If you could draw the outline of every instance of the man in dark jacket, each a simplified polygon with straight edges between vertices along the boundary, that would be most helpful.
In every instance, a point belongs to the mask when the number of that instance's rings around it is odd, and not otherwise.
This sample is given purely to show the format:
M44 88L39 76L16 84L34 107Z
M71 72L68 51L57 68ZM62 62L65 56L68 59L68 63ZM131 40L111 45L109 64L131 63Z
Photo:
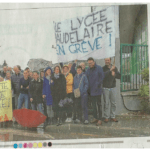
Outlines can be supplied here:
M21 109L23 104L24 102L25 104L25 108L27 108L28 110L29 106L29 96L28 91L29 87L30 79L28 75L28 72L26 71L24 71L23 76L25 76L21 78L19 84L20 94L18 100L18 109Z
M102 118L101 100L102 88L102 84L104 76L103 70L102 67L97 65L92 57L91 57L86 61L88 61L89 67L86 72L87 77L89 82L89 92L92 103L93 111L94 120L90 123L97 123L96 125L98 126L102 124L101 120ZM97 110L96 103L98 107L98 111L99 117L97 117Z
M43 114L44 114L43 105L42 90L43 92L43 79L42 81L39 77L38 79L38 72L34 71L36 72L33 72L33 78L30 82L29 88L29 92L31 104L32 110L37 110L37 109Z
M1 77L5 78L6 76L7 66L5 66L4 65L3 70L1 73Z
M116 94L115 90L116 84L116 79L120 79L121 78L121 74L118 71L117 67L116 67L111 64L111 58L106 58L105 61L105 66L103 66L103 70L105 75L103 82L104 103L105 103L104 111L104 115L105 119L104 122L108 123L109 113L108 115L109 111L109 103L111 104L110 107L110 113L111 121L115 122L119 122L118 121L115 117L116 105L116 100L115 96Z
M14 91L15 99L15 109L17 109L18 105L19 90L19 83L20 79L24 76L20 73L20 68L17 67L19 66L15 66L14 68L14 72L15 72L11 77L12 86Z

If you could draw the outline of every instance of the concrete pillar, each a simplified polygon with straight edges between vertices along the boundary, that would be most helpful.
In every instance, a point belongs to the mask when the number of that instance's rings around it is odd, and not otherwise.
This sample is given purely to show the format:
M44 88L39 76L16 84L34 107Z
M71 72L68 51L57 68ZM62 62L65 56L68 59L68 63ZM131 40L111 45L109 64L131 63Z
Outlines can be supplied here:
M147 9L148 23L148 55L150 55L149 52L150 38L150 4L147 4L148 9ZM150 65L150 56L149 58L149 67ZM150 68L149 70L149 79L150 77ZM149 96L150 94L150 85L149 87ZM149 81L149 86L150 84L150 79ZM150 100L150 95L149 97L149 102Z

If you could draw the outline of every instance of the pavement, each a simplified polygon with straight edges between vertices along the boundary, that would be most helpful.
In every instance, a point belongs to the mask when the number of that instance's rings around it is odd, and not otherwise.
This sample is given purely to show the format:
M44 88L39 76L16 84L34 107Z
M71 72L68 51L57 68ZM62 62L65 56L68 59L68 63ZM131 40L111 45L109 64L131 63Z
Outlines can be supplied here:
M117 120L118 118L119 122L113 122L109 121L108 123L102 122L102 124L101 126L97 126L94 124L90 124L86 125L82 124L72 124L74 123L68 124L64 124L60 126L57 127L56 125L47 126L45 130L45 133L50 133L52 137L53 137L56 139L70 139L70 137L73 138L77 139L80 138L103 138L122 137L139 137L150 136L150 116L138 116L128 115L125 115L121 116L117 116Z
M9 133L13 138L9 138L9 141L15 141L38 140L59 139L81 139L98 138L127 137L143 137L150 136L150 115L135 115L130 114L126 115L122 115L115 117L120 121L118 122L112 122L104 123L103 121L101 126L96 126L96 124L91 124L85 125L81 123L80 124L68 123L64 123L64 124L60 126L52 125L46 126L46 128L44 129L40 127L31 129L24 128L19 125L12 126L10 125L7 127L2 127L1 125L0 132L2 134L6 133L5 134ZM92 120L92 116L89 116L89 121Z

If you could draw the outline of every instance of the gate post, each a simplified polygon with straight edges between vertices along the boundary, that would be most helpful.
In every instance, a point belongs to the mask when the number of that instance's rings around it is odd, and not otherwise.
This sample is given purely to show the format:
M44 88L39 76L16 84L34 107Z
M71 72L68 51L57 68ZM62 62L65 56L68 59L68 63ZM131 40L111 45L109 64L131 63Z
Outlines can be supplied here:
M150 4L147 4L147 9L148 7L147 11L148 21L148 57L150 55L149 51L150 41ZM150 79L149 81L149 103L150 101ZM150 78L150 68L149 70L149 80ZM150 65L150 56L149 58L149 67Z

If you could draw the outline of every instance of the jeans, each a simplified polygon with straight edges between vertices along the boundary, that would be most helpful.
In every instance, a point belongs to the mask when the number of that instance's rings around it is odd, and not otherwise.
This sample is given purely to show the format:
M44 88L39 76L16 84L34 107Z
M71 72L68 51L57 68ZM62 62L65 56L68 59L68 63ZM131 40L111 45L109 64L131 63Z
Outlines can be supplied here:
M47 99L44 99L43 104L44 111L44 115L48 117L47 111L46 100Z
M25 104L25 108L27 108L28 110L29 106L28 107L29 103L29 99L28 94L24 94L20 93L18 100L18 109L21 109L24 102Z
M87 95L84 95L78 98L75 98L74 103L74 120L77 119L82 120L82 113L84 116L84 120L88 120L88 111L87 102L88 98Z
M116 104L115 96L116 92L114 91L117 89L113 88L103 88L104 103L104 116L107 120L109 117L109 113L108 115L109 111L109 103L110 105L110 116L111 118L115 118Z
M50 106L47 105L47 112L48 117L53 118L54 117L54 113L52 107L52 105L48 105Z
M15 97L15 109L19 108L18 107L18 100L19 94L15 94L14 99Z
M92 102L93 114L93 115L95 119L102 120L102 110L101 99L101 95L97 95L99 96L92 96L90 97ZM98 114L97 115L97 113L98 113Z
M88 120L88 109L87 105L88 97L87 95L83 95L82 97L81 95L81 104L84 117L84 120Z
M32 110L37 110L40 111L43 115L44 113L44 112L43 108L42 103L37 104L31 103Z

